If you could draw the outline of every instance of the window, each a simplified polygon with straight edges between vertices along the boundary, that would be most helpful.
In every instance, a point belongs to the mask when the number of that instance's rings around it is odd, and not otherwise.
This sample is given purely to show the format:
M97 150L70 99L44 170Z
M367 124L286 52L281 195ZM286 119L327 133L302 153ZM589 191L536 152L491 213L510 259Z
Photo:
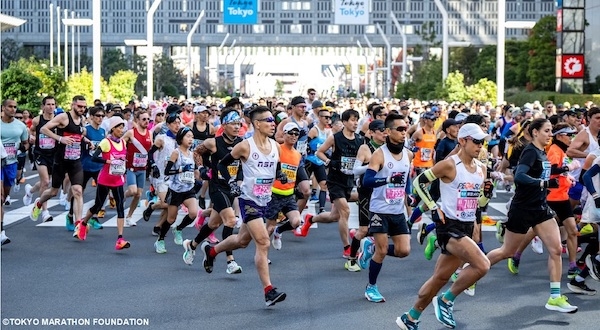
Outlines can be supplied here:
M302 2L302 10L311 10L311 2Z
M259 34L261 34L265 33L265 25L263 24L252 25L253 33Z
M327 28L327 34L339 34L339 25L328 25Z
M226 27L224 26L226 25L220 24L218 25L217 25L216 29L217 33L225 33L226 31Z
M298 34L302 33L302 25L300 24L292 24L294 25L290 25L290 33L294 34Z
M367 25L369 26L365 26L365 33L369 34L373 34L377 32L376 31L375 25Z
M281 9L284 10L290 10L290 7L289 2L285 1L281 2Z

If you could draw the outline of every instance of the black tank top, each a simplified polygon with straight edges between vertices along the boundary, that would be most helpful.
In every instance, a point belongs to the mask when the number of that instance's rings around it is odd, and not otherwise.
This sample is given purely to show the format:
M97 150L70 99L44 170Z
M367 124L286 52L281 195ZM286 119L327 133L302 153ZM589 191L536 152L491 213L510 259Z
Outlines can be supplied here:
M41 133L40 131L43 126L50 121L45 119L42 114L40 115L38 124L36 127L36 135L34 153L37 155L48 157L53 157L55 152L56 144L57 146L57 141ZM56 129L53 129L53 132L56 133Z
M55 157L55 161L61 162L66 161L80 161L82 150L82 142L81 144L83 129L82 123L84 118L80 118L80 124L75 124L71 115L68 111L67 114L69 121L68 125L63 128L57 127L57 134L62 137L69 137L75 140L76 142L69 146L59 143L56 149Z
M327 180L336 184L341 184L347 187L353 187L354 185L353 180L354 176L352 172L358 151L359 147L364 143L364 139L358 134L354 133L354 140L349 140L343 135L343 131L334 134L334 150L331 157L331 161L338 161L340 170L336 170L330 167Z
M215 136L210 134L210 125L206 122L206 127L204 131L199 131L197 127L197 122L194 122L192 127L192 131L194 136L194 139L201 140L203 140L202 141Z
M239 137L236 137L232 144L226 143L223 136L215 137L216 152L210 156L211 160L212 178L209 182L209 189L210 193L220 191L229 194L230 188L228 182L219 176L217 166L218 162L234 149L232 148L243 140ZM240 169L241 162L237 160L227 167L231 176L240 179L242 172Z

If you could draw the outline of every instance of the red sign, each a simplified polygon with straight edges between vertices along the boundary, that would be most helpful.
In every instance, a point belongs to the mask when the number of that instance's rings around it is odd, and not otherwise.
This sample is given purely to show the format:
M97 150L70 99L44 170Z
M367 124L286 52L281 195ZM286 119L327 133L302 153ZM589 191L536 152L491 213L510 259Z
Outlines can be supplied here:
M556 31L558 32L562 32L563 26L563 11L562 9L558 9L557 12L557 18L556 16L557 22L557 27Z
M562 54L562 64L561 66L562 78L584 78L584 54L572 55L568 55Z

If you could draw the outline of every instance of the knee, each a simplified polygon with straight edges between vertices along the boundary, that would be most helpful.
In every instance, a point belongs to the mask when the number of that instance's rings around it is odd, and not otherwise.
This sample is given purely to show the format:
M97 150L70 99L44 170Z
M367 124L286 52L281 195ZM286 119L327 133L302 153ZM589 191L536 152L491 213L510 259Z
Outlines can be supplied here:
M342 219L348 219L348 218L350 214L350 210L347 208L340 208L338 211L341 220Z
M288 219L293 228L298 228L296 227L300 226L301 221L300 217L293 217Z
M43 191L49 187L51 182L50 183L50 179L46 179L48 180L40 180L40 191Z
M470 264L470 265L477 273L480 277L482 277L489 272L491 265L491 264L488 258L481 258L481 260L477 260L477 261Z
M246 235L249 237L243 237L239 235L238 236L238 241L240 248L246 248L249 244L251 240L251 239L250 235ZM259 244L259 240L258 239L255 243L258 249L261 245ZM267 240L267 245L268 243L268 238Z
M82 197L82 187L80 186L73 186L72 185L71 190L73 197Z
M320 182L319 183L319 184L321 191L327 191L327 188L326 181L322 181Z
M266 235L265 237L261 237L256 239L255 242L257 249L266 250L268 250L270 246L270 241L268 237Z
M394 252L395 257L402 258L409 256L410 252L410 246L406 247L396 246L395 245Z
M229 227L234 227L236 224L236 219L234 215L226 217L223 218L223 225Z

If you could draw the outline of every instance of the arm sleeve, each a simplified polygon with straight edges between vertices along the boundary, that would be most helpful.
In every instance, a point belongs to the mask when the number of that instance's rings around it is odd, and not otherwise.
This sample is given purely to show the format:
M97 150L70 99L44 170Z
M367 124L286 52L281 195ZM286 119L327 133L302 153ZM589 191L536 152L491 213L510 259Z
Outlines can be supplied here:
M375 176L377 172L371 169L366 169L365 176L364 174L363 181L363 186L367 188L374 188L382 186L386 184L388 179L384 177L380 178L376 178Z
M434 174L431 169L428 169L415 178L413 182L414 189L421 198L428 208L429 210L433 210L437 208L437 206L435 202L430 195L428 190L426 187L429 183L433 181L437 178Z
M568 172L568 168L564 167L565 166L559 167L558 165L554 164L552 164L551 170L551 174L554 175L558 174L562 174L566 172Z
M217 165L217 169L225 181L229 181L231 178L227 167L236 160L234 158L229 152Z
M174 168L174 162L173 162L170 160L169 160L166 165L165 171L165 175L172 175L177 174L179 173L179 169Z
M363 164L360 160L356 159L355 162L353 169L353 174L357 176L364 174L367 171L368 165L363 165Z
M106 161L102 156L101 154L102 152L101 148L97 147L95 151L91 158L93 162L105 164L106 162Z
M596 191L593 183L592 178L600 173L600 165L596 164L595 163L592 167L583 174L583 178L584 184L589 193L592 194L596 193Z
M152 146L148 152L148 164L150 167L154 165L155 161L154 162L154 158L153 154L159 149L154 145L152 145Z

